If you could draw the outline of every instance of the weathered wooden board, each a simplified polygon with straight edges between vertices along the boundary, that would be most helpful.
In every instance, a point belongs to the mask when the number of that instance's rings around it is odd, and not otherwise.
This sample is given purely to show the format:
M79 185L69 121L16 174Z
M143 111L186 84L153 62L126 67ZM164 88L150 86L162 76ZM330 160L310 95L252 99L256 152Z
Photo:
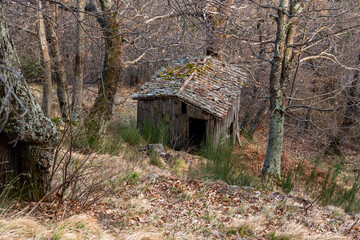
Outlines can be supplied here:
M232 107L223 119L219 119L205 112L200 109L186 103L186 113L182 113L182 105L180 100L173 98L142 100L138 100L138 107L137 120L138 128L142 131L144 121L148 121L154 124L160 124L161 121L165 121L169 124L170 144L176 147L184 147L188 145L189 141L189 118L194 118L206 120L206 132L207 140L211 139L216 143L225 134L233 133L234 137L239 129L238 123L239 117L240 96L233 99Z

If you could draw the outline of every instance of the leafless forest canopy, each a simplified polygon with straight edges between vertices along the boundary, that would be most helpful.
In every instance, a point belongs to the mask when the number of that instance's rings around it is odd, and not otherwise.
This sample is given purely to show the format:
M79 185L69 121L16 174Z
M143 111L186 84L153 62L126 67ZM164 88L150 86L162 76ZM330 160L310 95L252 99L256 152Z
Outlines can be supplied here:
M83 81L84 95L98 85L98 96L91 109L81 109L83 115L97 116L105 119L110 116L116 92L109 89L138 86L150 79L154 72L169 61L186 58L192 59L212 55L226 62L240 66L248 73L249 78L242 90L240 129L243 136L251 136L260 130L266 135L269 120L279 112L279 122L283 116L285 120L284 137L293 144L303 144L312 153L328 153L345 154L359 151L359 105L360 43L359 38L360 16L360 3L356 0L341 1L333 0L308 1L304 0L295 1L241 0L106 0L74 1L40 0L36 1L12 0L3 0L4 14L19 57L25 79L32 83L46 82L46 63L51 71L53 84L57 85L60 107L73 105L76 81ZM68 101L61 103L60 88L67 92ZM48 54L51 58L47 64L44 44L49 45ZM44 43L41 42L41 28L45 33ZM83 60L77 56L80 50L84 52ZM83 67L83 76L76 72ZM100 102L103 95L106 101ZM54 111L49 117L55 117ZM44 83L44 96L46 91Z

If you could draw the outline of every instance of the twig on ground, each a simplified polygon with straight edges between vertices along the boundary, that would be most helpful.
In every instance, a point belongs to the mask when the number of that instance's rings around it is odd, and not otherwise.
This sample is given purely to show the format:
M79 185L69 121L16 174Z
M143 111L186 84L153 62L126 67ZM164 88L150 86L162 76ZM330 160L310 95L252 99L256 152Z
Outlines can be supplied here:
M306 215L307 215L308 210L312 207L315 202L322 196L322 193L320 194L319 194L306 208L304 203L305 216Z
M358 218L354 223L347 231L348 232L350 232L358 222L360 219Z

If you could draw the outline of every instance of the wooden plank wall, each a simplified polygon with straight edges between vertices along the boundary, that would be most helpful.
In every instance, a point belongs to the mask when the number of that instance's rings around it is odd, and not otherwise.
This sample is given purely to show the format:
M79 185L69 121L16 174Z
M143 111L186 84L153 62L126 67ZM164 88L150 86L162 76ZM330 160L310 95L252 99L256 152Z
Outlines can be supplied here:
M221 137L225 137L226 138L231 136L229 136L229 132L232 122L233 124L233 128L232 130L233 134L232 138L233 137L232 141L234 142L235 140L236 134L238 130L239 110L240 102L240 98L239 96L235 98L234 97L232 106L227 115L224 119L217 119L213 117L212 118L209 122L208 125L208 130L212 136L215 144L219 141Z
M181 111L181 101L174 98L144 100L138 100L137 124L139 129L142 130L144 121L150 121L151 123L158 124L164 119L170 126L170 146L177 148L186 147L189 141L189 117L207 120L207 139L212 138L216 144L222 135L228 134L232 122L233 124L233 132L235 136L238 129L238 125L239 105L240 97L238 97L233 100L233 105L224 119L218 119L211 115L197 108L187 104L187 111L185 115Z

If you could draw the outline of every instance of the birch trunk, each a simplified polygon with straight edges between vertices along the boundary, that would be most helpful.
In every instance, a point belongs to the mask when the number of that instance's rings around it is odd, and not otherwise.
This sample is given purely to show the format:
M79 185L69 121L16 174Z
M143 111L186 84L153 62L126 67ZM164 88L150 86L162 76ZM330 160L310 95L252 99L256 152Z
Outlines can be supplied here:
M84 73L85 51L85 33L81 25L85 18L85 0L77 0L77 7L79 11L78 14L77 35L78 38L77 43L77 50L75 62L75 77L73 86L72 109L72 119L78 119L81 112L83 101L83 87Z
M0 101L5 110L1 112L0 116L2 120L1 124L5 124L4 130L0 134L0 174L1 190L15 180L15 186L24 199L36 201L42 198L48 190L49 186L48 177L48 172L52 157L53 148L58 139L58 133L56 128L52 121L47 118L28 87L26 81L20 76L20 67L15 48L9 34L8 27L3 12L3 2L0 0L0 64L4 66L0 68L0 76L2 81L0 83ZM16 146L8 143L11 141L17 142ZM10 92L14 92L11 96L7 95ZM26 115L21 116L26 110ZM8 114L6 123L4 120Z
M38 32L41 49L42 55L42 59L44 70L43 94L42 104L42 108L46 117L51 118L52 116L52 90L51 67L51 61L49 52L48 43L46 37L46 33L43 13L41 11L43 9L41 0L38 0L38 7L40 11L36 11L38 12Z

